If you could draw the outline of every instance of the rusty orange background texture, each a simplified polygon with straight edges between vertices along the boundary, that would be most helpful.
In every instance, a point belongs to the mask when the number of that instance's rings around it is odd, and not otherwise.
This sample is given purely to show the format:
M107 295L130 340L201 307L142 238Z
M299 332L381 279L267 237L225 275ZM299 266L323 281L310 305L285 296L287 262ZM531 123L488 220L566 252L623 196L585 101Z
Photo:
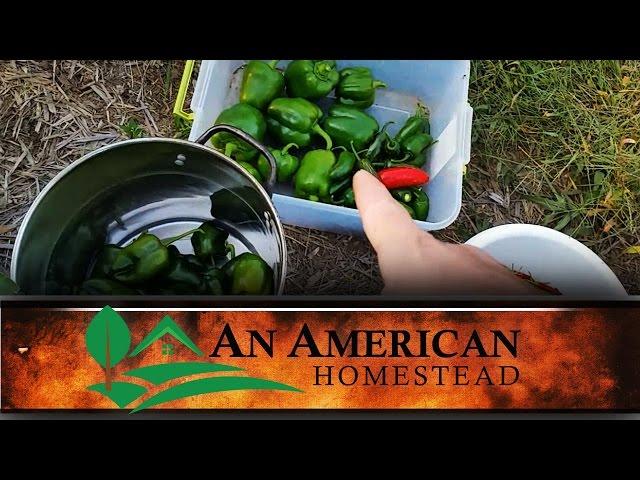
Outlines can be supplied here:
M610 409L637 410L640 406L640 332L637 309L589 309L577 311L388 312L276 311L244 312L217 311L211 312L120 312L131 330L133 348L167 313L206 354L200 358L181 345L176 345L174 356L162 355L162 342L157 342L138 356L124 360L112 371L116 381L120 372L141 366L169 361L213 361L245 368L244 374L286 383L303 391L245 391L214 393L172 401L157 408L166 409ZM104 381L104 371L89 355L85 346L85 330L96 311L56 311L41 309L10 308L2 310L1 367L2 411L41 409L114 409L116 405L98 393L87 390L87 386ZM492 338L489 330L520 330L517 359L507 353L501 358L440 358L433 356L426 358L308 358L306 349L299 358L287 357L304 323L308 324L321 350L327 347L325 330L333 329L345 336L353 329L457 330L460 338L465 339L475 328L482 338ZM349 387L334 381L334 385L315 385L314 365L332 365L336 369L349 365L361 370L366 364L372 369L383 366L405 365L410 383L416 378L411 372L418 364L426 367L427 385L364 385L361 380ZM248 350L247 328L260 331L275 330L273 359L259 351L257 358L229 358L229 350L221 350L221 358L209 358L223 327L229 323L241 347ZM499 365L514 365L520 372L520 379L511 386L472 384L483 366L495 381ZM435 373L428 371L434 365L466 365L471 385L455 385L453 375L444 375L443 385L437 385Z

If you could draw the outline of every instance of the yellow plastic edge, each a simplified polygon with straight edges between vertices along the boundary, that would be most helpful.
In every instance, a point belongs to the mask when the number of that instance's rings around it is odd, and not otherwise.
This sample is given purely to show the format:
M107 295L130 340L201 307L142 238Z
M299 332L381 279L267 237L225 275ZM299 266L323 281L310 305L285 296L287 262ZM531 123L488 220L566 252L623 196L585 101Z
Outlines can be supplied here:
M184 105L192 74L195 62L195 60L187 60L185 65L176 100L173 110L173 114L188 121L193 121L194 115L192 112L186 112L184 109Z

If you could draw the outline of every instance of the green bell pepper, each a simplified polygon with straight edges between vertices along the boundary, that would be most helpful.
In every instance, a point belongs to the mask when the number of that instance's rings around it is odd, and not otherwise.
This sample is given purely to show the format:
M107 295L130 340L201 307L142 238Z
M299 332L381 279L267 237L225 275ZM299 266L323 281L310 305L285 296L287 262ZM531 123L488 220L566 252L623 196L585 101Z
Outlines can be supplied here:
M350 149L352 141L355 150L361 150L367 147L371 143L379 129L378 122L372 117L356 107L338 104L334 104L329 108L327 116L322 125L325 131L331 138L334 144L340 146Z
M174 242L194 233L199 229L194 229L174 237L161 240L153 234L144 233L131 243L123 248L115 259L112 267L113 277L117 280L128 285L136 285L146 282L160 274L168 268L170 259L167 246Z
M167 268L169 261L169 254L166 247L159 238L152 234L144 233L130 244L123 248L115 260L112 267L113 277L118 280L126 284L139 284L149 280Z
M19 289L17 285L10 278L3 274L0 274L0 295L13 295L18 293Z
M339 80L340 76L336 68L336 62L333 60L295 60L290 62L285 71L284 77L286 81L287 91L290 97L298 97L307 99L316 100L326 96L334 89Z
M266 131L266 125L265 120L261 112L251 105L244 103L239 103L222 111L215 121L215 125L221 124L225 124L233 126L252 136L258 141L263 141ZM249 161L257 155L257 150L252 147L247 143L230 133L224 132L220 132L213 135L211 142L216 149L222 151L225 155L238 161Z
M184 259L175 245L168 246L169 256L169 264L163 273L160 282L162 286L170 288L176 285L180 285L191 294L198 294L201 290L201 277L197 269L193 267L191 263Z
M116 245L108 244L103 247L97 257L90 276L92 278L108 278L112 276L114 263L123 249ZM120 266L124 268L128 258L131 268L133 265L133 260L125 255L122 259L123 263Z
M282 183L287 182L291 179L298 169L300 161L297 157L287 152L292 147L300 148L294 143L290 143L280 150L269 148L276 161L276 173L277 181ZM264 155L259 155L257 162L257 169L264 178L268 178L271 170L270 164Z
M375 97L376 88L387 88L384 82L374 79L369 68L363 67L351 67L343 69L340 73L340 79L336 87L336 92L337 102L346 105L350 105L364 110L374 104Z
M204 293L212 295L223 295L223 286L224 276L222 270L215 267L211 267L204 272L203 281Z
M272 100L281 96L284 92L284 88L285 82L282 73L275 68L279 60L274 60L270 62L254 61L248 62L245 67L239 96L240 102L248 104L260 110L264 110Z
M45 275L44 290L45 294L62 295L73 295L79 286L80 282L88 276L90 266L97 253L106 242L106 227L98 225L104 217L99 215L103 207L98 207L97 210L92 210L93 215L89 218L83 217L77 218L69 224L55 246L50 258ZM33 292L29 290L22 292L28 294Z
M196 255L192 254L183 254L182 257L187 263L189 263L192 268L199 272L203 272L204 271L208 268Z
M330 150L314 150L305 154L300 164L298 171L295 176L294 183L294 194L298 197L313 201L331 202L331 199L329 190L330 186L330 173L336 161L334 153Z
M332 149L332 144L331 139L318 123L322 115L321 109L316 105L303 98L278 98L271 102L267 111L267 126L269 133L277 139L283 145L294 143L300 147L308 146L311 142L314 133L323 137L327 145L327 150Z
M191 243L196 257L202 262L206 264L213 264L215 258L221 258L227 255L230 250L230 247L227 241L229 234L228 232L218 227L212 221L208 221L201 224L198 229L191 237Z
M331 170L329 178L331 182L337 182L345 178L350 175L354 168L356 163L356 156L351 152L344 150L339 155L337 160L335 164Z
M272 294L274 281L272 268L260 257L252 253L246 252L232 259L223 266L223 285L226 293L234 295L263 295Z
M105 278L93 278L83 282L79 290L79 294L94 295L136 295L140 292L111 279Z
M236 162L243 168L260 183L261 183L265 180L264 179L259 171L251 164L247 162L241 161Z

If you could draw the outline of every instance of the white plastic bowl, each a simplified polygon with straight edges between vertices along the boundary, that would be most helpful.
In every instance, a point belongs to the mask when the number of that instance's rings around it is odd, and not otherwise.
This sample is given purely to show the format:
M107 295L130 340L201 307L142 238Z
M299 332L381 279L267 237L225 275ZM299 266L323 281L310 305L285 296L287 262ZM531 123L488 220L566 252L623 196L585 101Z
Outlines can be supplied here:
M522 224L511 224L496 227L486 230L468 240L466 244L480 248L488 253L501 263L518 271L532 275L535 280L549 284L559 290L564 295L574 298L595 299L613 299L627 296L625 289L616 276L603 260L583 244L567 235L552 229L536 225Z

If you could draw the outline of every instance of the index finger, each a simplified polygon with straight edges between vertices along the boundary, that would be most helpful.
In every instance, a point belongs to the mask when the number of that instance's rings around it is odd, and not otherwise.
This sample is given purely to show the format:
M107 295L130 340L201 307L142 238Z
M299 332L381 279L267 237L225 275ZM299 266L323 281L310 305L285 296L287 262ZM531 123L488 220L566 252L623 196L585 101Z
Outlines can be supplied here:
M415 242L415 237L423 232L417 227L407 211L393 198L385 186L372 175L361 169L353 176L353 186L356 203L362 219L365 234L378 254L383 250L394 249L402 249Z

